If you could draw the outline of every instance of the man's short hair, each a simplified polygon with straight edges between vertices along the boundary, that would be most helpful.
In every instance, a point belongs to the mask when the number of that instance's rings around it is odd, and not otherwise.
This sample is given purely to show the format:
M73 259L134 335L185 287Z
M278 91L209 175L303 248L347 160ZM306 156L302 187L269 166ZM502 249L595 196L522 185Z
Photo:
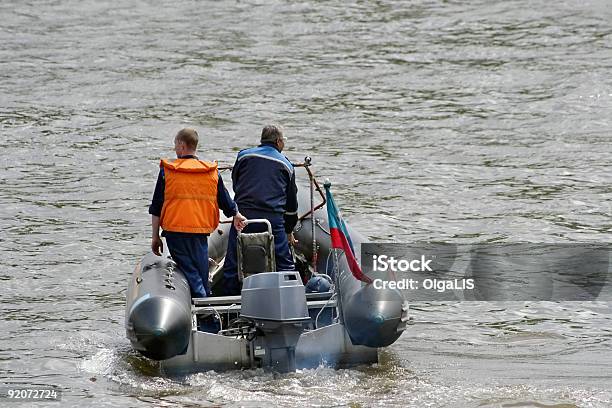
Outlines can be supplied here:
M276 125L272 124L273 125L268 125L263 128L261 135L261 143L268 142L274 142L279 139L283 137L283 129L280 125Z
M196 150L198 143L198 134L196 130L192 128L183 128L177 133L176 138L177 140L185 143L187 147L191 150Z

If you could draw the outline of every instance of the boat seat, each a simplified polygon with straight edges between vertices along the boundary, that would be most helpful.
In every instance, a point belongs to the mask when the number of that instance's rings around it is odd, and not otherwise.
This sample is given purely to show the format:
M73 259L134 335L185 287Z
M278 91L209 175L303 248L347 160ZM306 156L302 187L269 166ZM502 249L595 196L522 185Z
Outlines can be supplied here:
M253 219L247 220L247 224L260 223L266 224L268 230L263 232L247 233L238 232L237 237L237 268L240 281L249 276L255 274L262 272L272 272L276 271L276 267L274 245L274 237L271 225L269 221L265 219Z

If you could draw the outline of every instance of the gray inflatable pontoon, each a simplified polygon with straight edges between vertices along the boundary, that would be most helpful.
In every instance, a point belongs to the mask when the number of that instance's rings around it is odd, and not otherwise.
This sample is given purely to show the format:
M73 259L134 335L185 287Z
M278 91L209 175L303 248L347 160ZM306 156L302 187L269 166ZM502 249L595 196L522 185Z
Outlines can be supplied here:
M322 365L337 367L376 363L378 359L378 348L387 346L396 341L406 327L408 306L398 290L378 290L357 280L350 271L344 255L331 250L326 208L324 202L315 207L311 196L300 194L300 208L309 210L300 219L295 231L298 242L295 252L299 271L258 272L244 278L241 296L191 298L187 280L171 259L147 254L136 267L128 286L126 312L126 333L134 349L149 358L160 361L162 373L169 375L186 374L200 371L257 368L261 367L282 372ZM209 238L210 269L213 293L221 287L223 258L227 245L229 224L222 224ZM324 291L305 293L304 281L316 270L312 258L313 229L316 236L318 260L316 266ZM349 227L358 260L363 238ZM207 319L216 323L216 328L198 331L198 320ZM312 207L316 226L312 228ZM263 264L258 259L252 264Z

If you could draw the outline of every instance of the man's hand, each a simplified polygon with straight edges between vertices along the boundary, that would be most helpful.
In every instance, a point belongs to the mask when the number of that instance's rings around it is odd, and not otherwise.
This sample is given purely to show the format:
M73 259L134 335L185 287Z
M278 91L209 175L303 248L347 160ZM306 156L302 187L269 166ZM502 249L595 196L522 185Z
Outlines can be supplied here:
M288 235L288 239L289 245L293 246L297 246L296 245L299 241L295 239L293 232Z
M238 212L233 218L233 224L237 231L242 231L242 230L247 224L246 225L247 218Z
M152 239L151 248L154 254L160 256L162 255L163 251L163 243L161 237L158 235L153 235Z
M151 215L152 224L151 222L152 228L152 241L151 246L152 252L156 255L161 256L163 252L163 243L159 235L160 223L160 216Z

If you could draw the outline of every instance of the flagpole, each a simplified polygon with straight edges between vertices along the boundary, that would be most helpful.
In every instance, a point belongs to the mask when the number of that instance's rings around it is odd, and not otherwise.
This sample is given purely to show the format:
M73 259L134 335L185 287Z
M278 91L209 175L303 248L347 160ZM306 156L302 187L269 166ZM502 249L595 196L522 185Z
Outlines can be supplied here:
M341 324L344 324L342 305L341 287L339 283L340 276L339 269L339 249L331 247L334 260L333 269L333 277L335 288L337 295L336 304L337 302L338 315L338 319ZM324 187L327 193L331 192L330 191L331 185L330 179L326 178L324 183ZM330 205L333 203L329 200L326 205ZM328 223L330 222L328 219Z
M307 171L309 177L310 191L311 224L312 246L312 259L313 275L317 275L318 251L316 237L315 217L314 194L314 177L312 173L309 168L311 165L311 158L307 156L304 160L304 164Z
M336 288L337 296L336 302L337 302L338 315L338 319L341 324L344 324L343 311L342 298L341 291L339 267L339 254L338 256L339 249L332 249L334 256L334 279Z

